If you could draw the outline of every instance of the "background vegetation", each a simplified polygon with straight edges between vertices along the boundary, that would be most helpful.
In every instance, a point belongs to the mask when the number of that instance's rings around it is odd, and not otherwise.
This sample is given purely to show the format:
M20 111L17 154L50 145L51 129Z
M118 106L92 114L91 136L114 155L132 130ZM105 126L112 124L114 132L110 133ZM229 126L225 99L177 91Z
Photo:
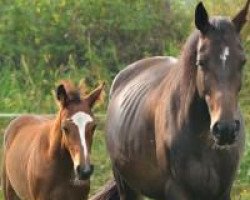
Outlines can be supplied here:
M56 109L53 96L53 89L58 80L65 78L69 78L77 82L83 78L89 90L105 79L107 84L106 91L108 93L109 86L116 73L128 64L144 57L156 55L178 55L183 44L193 28L193 20L194 10L197 0L98 0L1 0L0 6L0 113L16 113L20 112L45 113L54 113ZM104 119L100 119L100 125L96 135L94 147L94 161L97 167L93 178L92 193L112 176L103 141L103 123ZM249 199L250 183L250 140L247 140L246 149L234 190L235 199ZM211 15L224 15L233 16L244 4L246 0L227 0L215 1L203 0ZM245 66L244 86L241 95L241 104L247 126L247 136L250 128L250 61ZM250 28L249 23L241 33L248 58L250 50ZM101 113L105 112L106 97L104 102L96 108L96 112ZM9 121L0 119L1 134Z

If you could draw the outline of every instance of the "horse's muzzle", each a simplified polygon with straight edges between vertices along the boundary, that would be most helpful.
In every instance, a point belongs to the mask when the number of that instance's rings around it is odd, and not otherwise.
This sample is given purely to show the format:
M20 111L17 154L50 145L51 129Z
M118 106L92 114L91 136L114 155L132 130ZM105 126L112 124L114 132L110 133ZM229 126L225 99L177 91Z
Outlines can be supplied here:
M81 167L80 165L78 166L77 166L76 170L78 178L80 179L78 180L88 180L92 174L94 170L94 166L92 165Z
M212 131L218 143L218 145L230 145L234 143L236 139L238 133L240 129L240 121L238 120L234 120L230 121L219 121L215 123L212 129Z

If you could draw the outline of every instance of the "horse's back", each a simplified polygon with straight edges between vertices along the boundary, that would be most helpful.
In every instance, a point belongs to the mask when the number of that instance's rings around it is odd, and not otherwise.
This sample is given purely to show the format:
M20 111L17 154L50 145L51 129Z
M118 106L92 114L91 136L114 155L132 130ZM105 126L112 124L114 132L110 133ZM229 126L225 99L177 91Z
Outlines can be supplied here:
M171 57L164 57L156 56L158 57L147 58L136 62L128 66L124 69L118 73L113 82L111 87L110 94L110 99L108 113L108 120L113 119L108 125L112 127L117 125L121 128L120 123L123 123L122 128L127 130L132 127L131 122L135 119L139 119L143 121L147 116L146 113L150 107L146 105L149 101L151 95L152 97L152 92L156 91L158 86L160 85L169 72L172 66L176 63L176 59ZM119 123L113 123L115 119L119 119Z
M111 136L114 140L118 140L129 135L132 137L133 134L137 134L137 132L142 132L142 130L135 131L138 127L138 129L147 127L147 119L149 116L149 107L147 103L155 90L161 83L169 72L172 65L177 62L175 58L169 57L153 57L138 61L128 66L117 75L114 80L111 87L110 95L110 99L108 111L107 134ZM127 133L123 133L125 129ZM131 128L134 131L130 131Z
M48 118L36 115L25 115L18 117L10 122L10 123L6 129L4 135L4 146L6 151L10 146L12 142L15 138L20 129L21 129L26 126L33 125L31 126L42 124L40 123L44 122L48 120Z
M163 56L156 56L137 61L129 65L124 69L119 72L114 79L114 80L111 86L110 93L110 97L112 96L115 91L121 89L128 83L133 80L137 77L144 72L151 72L151 76L147 77L150 78L144 81L146 81L150 79L151 78L156 80L154 81L158 81L162 80L152 74L155 70L155 72L160 71L163 67L163 71L167 72L167 68L172 64L176 63L177 59L173 57Z

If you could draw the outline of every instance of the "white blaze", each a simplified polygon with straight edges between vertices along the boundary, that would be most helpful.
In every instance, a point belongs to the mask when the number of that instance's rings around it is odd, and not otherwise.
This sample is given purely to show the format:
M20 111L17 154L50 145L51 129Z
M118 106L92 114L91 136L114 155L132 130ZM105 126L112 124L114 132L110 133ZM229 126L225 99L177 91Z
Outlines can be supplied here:
M84 154L85 162L88 157L88 151L87 147L85 134L86 124L89 122L93 121L93 119L90 115L85 113L86 112L78 112L71 117L71 118L75 125L78 127L81 141L82 146L84 151Z
M225 64L228 56L229 56L229 48L230 47L226 46L223 51L221 55L220 54L220 59L221 59L223 64L223 68L225 68Z

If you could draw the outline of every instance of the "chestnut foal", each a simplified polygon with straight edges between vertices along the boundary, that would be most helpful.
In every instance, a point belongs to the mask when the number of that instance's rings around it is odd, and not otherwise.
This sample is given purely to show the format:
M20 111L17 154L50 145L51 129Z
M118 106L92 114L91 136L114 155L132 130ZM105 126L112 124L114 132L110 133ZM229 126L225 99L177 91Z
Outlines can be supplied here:
M54 119L50 119L42 116L28 115L22 116L12 121L5 132L3 175L3 187L4 195L6 200L20 199L25 200L63 200L84 200L88 197L90 186L90 177L93 171L93 167L90 162L90 153L93 136L95 129L95 122L91 110L97 99L98 99L103 88L103 84L92 92L88 96L82 97L80 93L81 88L77 88L70 81L65 81L56 88L56 97L59 104L59 111Z

